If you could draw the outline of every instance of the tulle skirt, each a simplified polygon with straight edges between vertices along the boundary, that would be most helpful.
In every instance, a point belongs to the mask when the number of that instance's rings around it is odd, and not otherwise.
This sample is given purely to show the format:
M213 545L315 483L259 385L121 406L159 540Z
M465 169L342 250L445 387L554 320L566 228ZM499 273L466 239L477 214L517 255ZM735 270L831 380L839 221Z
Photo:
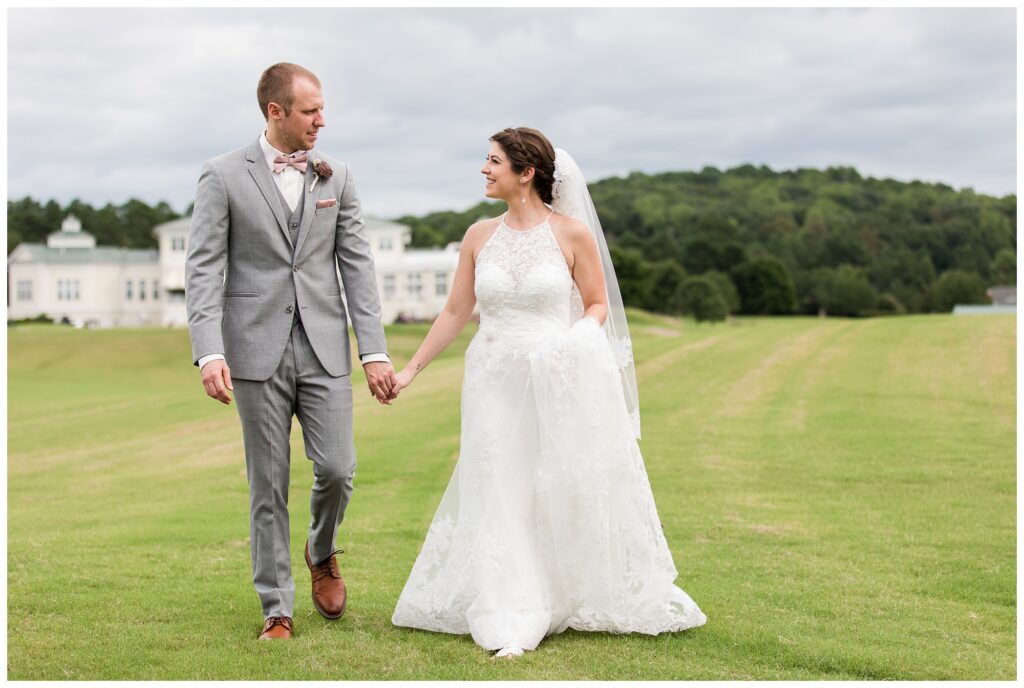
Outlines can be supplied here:
M615 362L603 332L591 321L579 321L575 326L544 332L499 333L482 326L466 351L463 389L460 457L393 614L394 625L455 634L470 634L479 646L491 650L511 645L533 650L544 637L571 628L588 631L655 634L703 625L707 618L692 599L674 583L677 573L660 524L648 479L627 412Z

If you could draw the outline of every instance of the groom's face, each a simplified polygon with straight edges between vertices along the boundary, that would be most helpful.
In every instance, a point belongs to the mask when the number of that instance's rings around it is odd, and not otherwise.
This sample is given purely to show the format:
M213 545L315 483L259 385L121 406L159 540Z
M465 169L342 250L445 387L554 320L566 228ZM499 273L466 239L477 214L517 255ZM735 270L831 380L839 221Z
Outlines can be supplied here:
M314 82L305 78L296 78L292 83L294 99L290 111L286 116L282 108L270 109L270 125L276 129L277 137L285 152L291 152L295 150L311 150L315 145L319 129L325 125L323 114L324 102L321 88Z

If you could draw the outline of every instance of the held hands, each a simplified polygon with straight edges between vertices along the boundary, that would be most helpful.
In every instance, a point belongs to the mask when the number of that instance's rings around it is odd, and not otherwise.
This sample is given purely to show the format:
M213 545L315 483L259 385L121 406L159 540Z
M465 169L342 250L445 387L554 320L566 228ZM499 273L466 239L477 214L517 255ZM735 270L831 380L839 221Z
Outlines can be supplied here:
M391 363L384 361L372 361L363 365L371 395L375 397L378 402L385 405L390 405L393 400L397 398L398 391L396 387L396 374Z
M232 399L227 390L233 391L229 367L223 359L215 359L205 364L201 370L203 386L208 396L221 402L226 405L230 404Z
M415 377L413 373L407 368L396 374L396 383L392 390L395 396L403 389L409 386Z
M364 369L371 394L382 404L388 405L396 398L400 389L408 385L411 380L411 375L399 385L394 369L390 363L374 361L364 365ZM230 404L232 400L229 391L233 391L229 367L223 359L218 359L207 362L202 369L202 384L208 396L221 402L226 405Z
M386 398L382 398L375 393L373 394L381 404L388 405L397 398L401 390L409 386L416 375L411 372L407 368L396 374L389 364L384 363L388 368L390 372L390 390L389 394ZM367 371L368 381L370 378L369 370ZM373 392L373 386L371 382L371 392ZM371 363L363 367L366 367L373 364Z

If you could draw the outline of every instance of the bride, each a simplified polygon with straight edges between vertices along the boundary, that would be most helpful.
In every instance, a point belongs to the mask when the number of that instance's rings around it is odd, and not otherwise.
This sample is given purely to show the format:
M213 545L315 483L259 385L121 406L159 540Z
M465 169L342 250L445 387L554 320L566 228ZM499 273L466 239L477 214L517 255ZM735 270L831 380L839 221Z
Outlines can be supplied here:
M505 201L509 210L500 217L477 222L466 231L448 302L408 365L397 376L397 395L462 331L479 301L480 325L465 354L460 457L393 614L394 625L471 636L478 645L504 658L535 649L544 637L571 628L588 631L655 634L703 625L707 619L692 599L675 584L676 570L660 524L638 444L639 412L631 350L621 298L598 219L579 168L563 149L556 152L541 131L522 127L495 133L484 167L486 197Z

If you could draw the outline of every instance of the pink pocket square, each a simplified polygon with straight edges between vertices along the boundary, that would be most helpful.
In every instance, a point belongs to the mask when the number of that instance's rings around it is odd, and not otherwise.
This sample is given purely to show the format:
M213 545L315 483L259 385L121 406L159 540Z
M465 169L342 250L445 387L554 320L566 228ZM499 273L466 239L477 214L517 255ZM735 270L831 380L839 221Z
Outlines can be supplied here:
M318 209L324 208L328 208L336 205L337 199L331 198L329 199L321 200L317 201L315 207Z

